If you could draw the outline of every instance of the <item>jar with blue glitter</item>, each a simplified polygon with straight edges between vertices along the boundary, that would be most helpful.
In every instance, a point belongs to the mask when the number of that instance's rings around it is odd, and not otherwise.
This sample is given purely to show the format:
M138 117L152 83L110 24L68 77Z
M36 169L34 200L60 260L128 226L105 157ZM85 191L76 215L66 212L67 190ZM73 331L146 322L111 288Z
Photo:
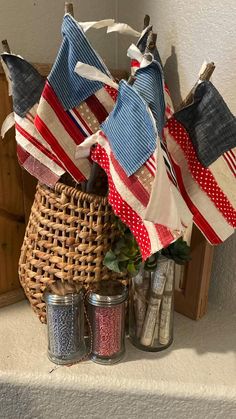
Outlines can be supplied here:
M84 312L83 295L82 291L78 293L72 293L64 295L59 295L47 292L45 293L44 298L46 304L48 332L48 356L51 361L57 364L70 364L78 361L85 355L86 351L84 336Z

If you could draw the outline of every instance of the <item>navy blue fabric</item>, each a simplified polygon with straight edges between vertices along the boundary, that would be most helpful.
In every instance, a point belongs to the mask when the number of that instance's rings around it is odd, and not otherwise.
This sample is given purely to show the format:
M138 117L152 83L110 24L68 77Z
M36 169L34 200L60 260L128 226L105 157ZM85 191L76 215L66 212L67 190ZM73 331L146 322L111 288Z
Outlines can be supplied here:
M193 103L189 106L175 113L175 117L187 130L194 147L199 160L205 168L207 167L223 154L236 146L236 118L230 111L220 94L211 82L201 82L195 90Z
M110 77L109 71L98 55L91 46L82 29L74 19L69 15L65 15L63 21L62 28L63 40L55 62L48 78L49 82L53 88L61 102L65 110L71 109L79 105L83 101L103 87L103 83L96 81L87 80L75 73L75 67L78 61L88 64L97 68Z
M2 54L1 57L5 63L8 68L10 77L12 82L12 87L13 109L16 114L24 118L27 113L39 100L45 83L44 79L32 65L20 57L12 54Z
M146 104L142 98L134 88L128 85L125 81L121 81L120 83L117 101L115 107L101 127L103 131L109 140L111 148L116 158L128 176L133 174L147 161L154 151L156 147L156 132Z

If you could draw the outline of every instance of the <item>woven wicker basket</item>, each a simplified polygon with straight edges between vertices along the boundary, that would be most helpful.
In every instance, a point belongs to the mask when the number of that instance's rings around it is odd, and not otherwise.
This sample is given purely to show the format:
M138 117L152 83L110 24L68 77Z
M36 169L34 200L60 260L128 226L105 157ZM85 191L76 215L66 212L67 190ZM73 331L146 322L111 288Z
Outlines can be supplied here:
M86 286L93 282L114 278L118 280L118 274L111 273L103 264L103 259L106 252L110 247L112 242L119 233L114 222L114 214L106 198L81 192L58 182L53 190L43 185L38 185L30 217L21 251L19 266L19 275L21 284L32 307L42 322L46 322L45 304L42 298L45 288L60 281L67 283L74 281Z

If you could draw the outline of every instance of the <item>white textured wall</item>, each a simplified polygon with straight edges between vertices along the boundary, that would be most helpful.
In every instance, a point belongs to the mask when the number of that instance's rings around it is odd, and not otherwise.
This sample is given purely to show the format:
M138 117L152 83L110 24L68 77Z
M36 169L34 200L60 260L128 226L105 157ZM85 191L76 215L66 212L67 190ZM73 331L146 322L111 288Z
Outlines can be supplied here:
M195 81L199 70L204 59L215 61L217 68L213 77L213 81L224 96L231 109L236 113L236 78L235 74L236 62L236 5L235 0L200 0L196 1L186 0L138 0L130 0L128 4L126 0L119 0L119 19L129 22L133 26L138 29L142 28L144 13L150 14L154 29L158 35L159 51L164 63L168 60L166 71L169 87L176 102L179 98L179 84L182 96L185 96ZM126 39L119 37L119 62L121 66L128 65L124 45L127 44Z
M204 59L211 60L217 64L212 80L222 95L234 114L236 114L236 6L235 0L200 0L196 1L186 0L138 0L130 0L128 4L126 0L119 0L119 19L127 22L137 29L142 28L144 13L150 14L154 29L158 35L159 51L163 61L168 84L176 105L181 101L181 96L185 97L196 80L198 72ZM220 305L236 308L236 234L215 250L210 295L210 299ZM126 56L126 48L131 38L128 40L119 36L119 66L129 66L129 62Z
M0 40L7 38L13 52L17 53L34 62L52 62L56 56L57 50L60 44L61 37L60 28L62 19L64 12L64 0L1 0L0 21ZM74 5L75 19L83 21L88 21L114 17L116 13L116 0L73 0ZM97 31L93 30L88 34L94 46L104 58L108 65L113 68L115 67L116 51L116 39L115 35L110 35L109 38L105 35L105 30Z
M236 234L230 238L222 245L216 248L214 256L211 285L210 290L210 300L217 304L219 306L231 309L235 312L236 304Z

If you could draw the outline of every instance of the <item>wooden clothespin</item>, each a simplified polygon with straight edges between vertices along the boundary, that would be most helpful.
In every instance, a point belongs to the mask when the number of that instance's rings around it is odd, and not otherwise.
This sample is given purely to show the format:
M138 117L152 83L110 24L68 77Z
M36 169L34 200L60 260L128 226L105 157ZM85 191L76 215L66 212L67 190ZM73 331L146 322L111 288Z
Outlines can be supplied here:
M8 53L12 52L10 50L10 48L7 40L5 39L6 40L2 40L2 44L3 52Z
M199 79L199 80L204 81L209 81L215 69L215 65L214 62L209 62L211 63L208 63L202 73L200 74Z
M193 87L189 93L176 110L177 111L178 111L185 107L189 105L193 102L194 94L195 90L199 83L199 81L209 81L215 69L215 65L214 62L207 63L204 69L200 75L198 80Z
M134 75L130 75L128 79L127 83L132 86L136 78Z
M155 48L156 44L157 36L157 34L152 32L153 31L150 31L147 41L147 46L145 52L146 53L152 53Z
M151 30L147 40L147 46L145 52L146 53L151 53L155 47L157 35L156 36ZM144 29L149 26L150 21L150 17L149 15L145 15L144 20L144 24L143 29ZM135 81L135 77L134 75L130 75L128 82L129 85L133 85L134 81ZM150 56L150 60L151 62L151 58Z
M73 3L67 2L65 2L65 13L67 13L71 15L73 18L74 16L74 14Z
M146 59L151 62L152 60L152 56L149 54L152 54L156 46L156 44L157 34L150 31L149 36L148 34L147 45L145 51Z
M146 14L144 18L143 30L144 29L145 29L149 26L150 22L150 16Z

